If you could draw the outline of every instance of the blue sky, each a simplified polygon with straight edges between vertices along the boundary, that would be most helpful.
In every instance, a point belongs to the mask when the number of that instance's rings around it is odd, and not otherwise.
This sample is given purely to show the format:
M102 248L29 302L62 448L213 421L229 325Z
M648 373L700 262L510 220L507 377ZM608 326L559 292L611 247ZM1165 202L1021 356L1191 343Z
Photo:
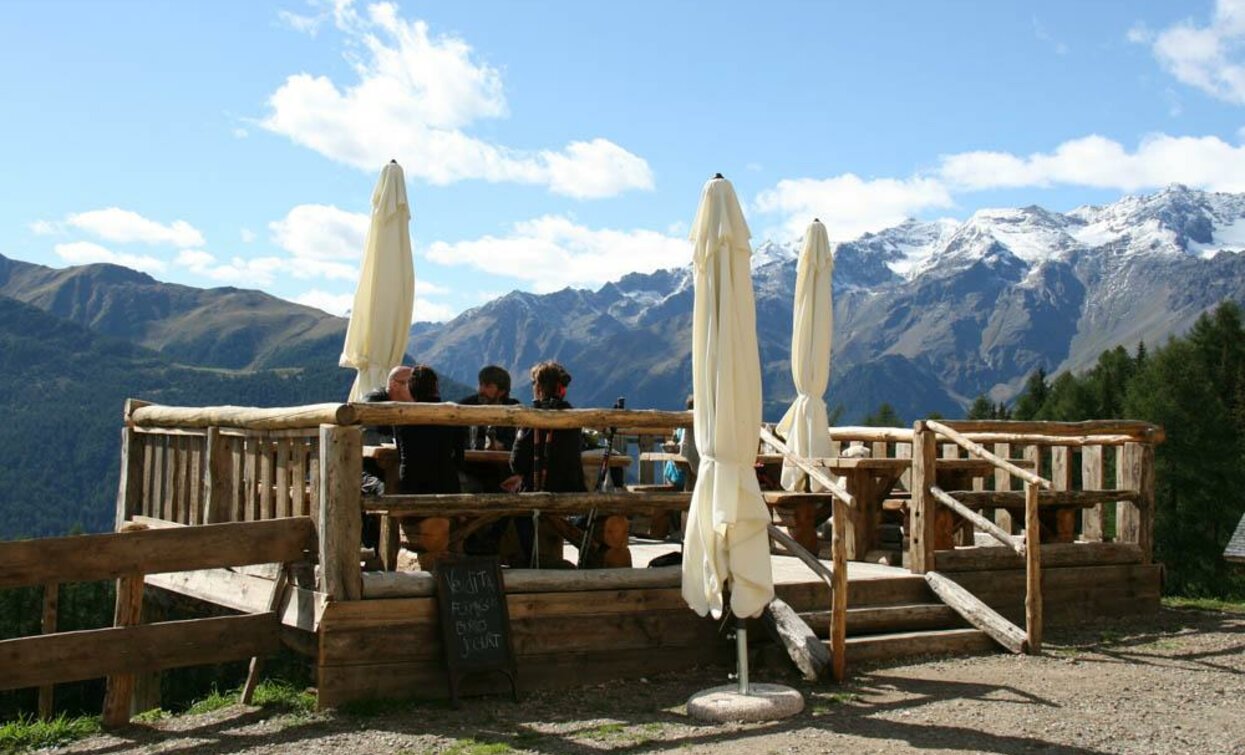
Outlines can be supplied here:
M6 105L0 124L0 254L54 266L113 260L180 284L253 287L341 314L350 304L373 186L385 161L396 157L407 173L417 274L416 319L445 319L506 291L594 287L625 273L683 265L691 253L685 237L704 180L718 170L734 181L757 241L794 239L816 214L839 241L911 218L966 218L979 208L1037 204L1061 211L1179 182L1212 190L1245 191L1245 0L1210 2L691 3L461 2L457 3L10 1L0 5L0 89Z

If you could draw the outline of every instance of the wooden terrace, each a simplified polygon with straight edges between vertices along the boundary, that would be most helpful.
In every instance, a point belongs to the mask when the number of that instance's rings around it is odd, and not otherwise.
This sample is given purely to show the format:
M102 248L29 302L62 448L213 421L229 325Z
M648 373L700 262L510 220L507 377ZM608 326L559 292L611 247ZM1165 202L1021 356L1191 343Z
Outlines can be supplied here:
M582 535L569 517L596 509L604 521L603 569L506 568L504 582L520 690L628 678L698 665L731 663L733 652L719 622L695 616L680 595L680 566L648 568L652 558L680 547L660 539L690 502L690 492L661 488L659 466L673 458L660 447L672 428L691 426L691 412L583 409L560 411L444 404L332 404L271 409L157 406L131 400L125 408L116 534L91 536L109 553L129 553L124 569L100 556L83 564L82 537L0 544L0 559L26 558L0 587L117 577L238 612L253 623L236 653L221 653L230 636L169 636L91 666L91 673L115 676L270 652L279 640L314 662L321 707L372 697L442 697L448 694L433 574L398 569L403 545L426 567L461 548L468 532L500 517L539 514L540 551L553 561L575 560L572 546ZM1107 421L1086 423L925 421L908 428L832 427L835 449L830 459L799 459L765 429L757 461L773 470L787 458L824 487L821 492L766 491L773 515L775 591L829 647L836 679L853 664L917 654L978 652L995 648L1040 653L1043 625L1153 611L1158 607L1162 567L1152 562L1154 446L1163 441L1162 429L1141 422ZM641 449L634 462L638 484L610 493L534 493L361 497L359 485L365 453L380 459L387 452L362 446L362 426L404 424L619 428ZM34 672L47 636L0 641L0 658L23 667L22 687L69 680L56 663ZM363 511L383 519L382 562L371 569L359 543ZM162 625L139 626L137 609L113 630L118 641ZM506 691L506 681L480 676L465 692ZM110 684L110 705L128 718L128 689ZM222 536L230 528L237 543L216 556L202 551ZM166 550L145 560L148 539L159 535ZM279 542L259 536L264 526L282 528ZM180 562L175 543L188 544Z

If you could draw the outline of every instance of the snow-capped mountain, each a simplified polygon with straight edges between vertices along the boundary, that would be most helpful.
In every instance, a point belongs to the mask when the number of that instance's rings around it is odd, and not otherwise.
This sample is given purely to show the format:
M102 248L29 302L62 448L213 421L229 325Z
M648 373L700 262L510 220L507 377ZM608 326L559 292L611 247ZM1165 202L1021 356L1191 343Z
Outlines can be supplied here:
M980 210L965 220L912 221L835 246L835 329L830 406L843 405L845 421L859 418L887 400L907 419L935 410L952 415L979 393L1001 400L1014 396L1031 370L1041 366L1052 372L1090 366L1102 350L1122 343L1132 350L1141 339L1153 344L1184 331L1200 313L1225 299L1245 299L1245 195L1201 192L1175 185L1161 192L1061 213L1038 207ZM412 337L411 352L465 381L484 363L501 363L519 374L538 359L561 358L576 376L571 398L584 405L603 405L626 393L631 406L676 407L690 387L691 278L687 268L627 276L596 291L566 290L542 296L515 292ZM768 418L776 418L795 393L788 370L791 304L799 242L757 244L752 258Z

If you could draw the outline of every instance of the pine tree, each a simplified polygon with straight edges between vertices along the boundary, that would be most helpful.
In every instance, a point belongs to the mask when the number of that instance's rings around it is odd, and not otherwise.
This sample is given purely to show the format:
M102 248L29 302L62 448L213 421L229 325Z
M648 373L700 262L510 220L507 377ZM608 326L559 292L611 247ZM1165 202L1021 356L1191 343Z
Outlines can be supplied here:
M875 412L868 415L863 421L864 426L879 427L902 427L904 423L890 403L882 403Z
M970 407L967 415L967 419L972 420L986 420L994 418L994 405L983 395L978 395Z
M1040 367L1027 378L1024 390L1016 402L1012 414L1017 420L1032 420L1037 416L1049 393L1049 389L1044 368Z

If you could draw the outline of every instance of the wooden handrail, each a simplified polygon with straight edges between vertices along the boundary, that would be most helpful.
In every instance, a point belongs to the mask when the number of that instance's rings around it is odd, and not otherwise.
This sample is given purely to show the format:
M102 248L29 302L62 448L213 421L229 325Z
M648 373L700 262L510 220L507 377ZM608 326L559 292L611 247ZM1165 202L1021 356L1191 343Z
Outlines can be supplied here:
M1074 422L1000 420L946 420L939 423L965 434L988 433L1009 434L1015 436L1011 442L1024 442L1023 435L1036 434L1056 436L1127 435L1137 442L1160 443L1164 437L1163 427L1148 422L1129 420L1095 420ZM998 442L1007 442L1004 438Z
M1028 483L1039 485L1049 490L1053 490L1053 483L994 454L966 437L961 433L937 421L928 420L924 423L928 429L945 437L954 442L974 455L989 461L993 464Z
M600 428L610 427L646 429L692 427L693 413L689 411L672 411L617 409L567 409L563 410L537 409L520 405L491 405L467 406L450 403L419 403L389 402L385 403L350 404L355 420L363 425L404 425L415 424L430 425L475 426L484 425L559 429Z
M1009 534L992 522L977 512L967 507L937 486L931 486L931 492L938 501L955 511L978 527L991 535L1002 544L1023 557L1025 548L1013 541Z
M775 448L784 458L792 463L821 485L838 499L850 507L855 507L854 497L841 485L821 468L809 461L791 452L783 441L763 425L760 429L760 438Z

